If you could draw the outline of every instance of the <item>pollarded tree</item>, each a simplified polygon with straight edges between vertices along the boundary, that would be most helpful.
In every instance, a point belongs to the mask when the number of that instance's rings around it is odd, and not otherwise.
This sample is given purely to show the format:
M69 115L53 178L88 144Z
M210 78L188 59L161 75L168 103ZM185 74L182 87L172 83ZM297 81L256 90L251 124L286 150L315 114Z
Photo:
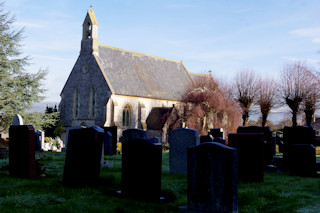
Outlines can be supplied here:
M306 74L306 88L305 95L304 95L302 103L303 103L303 111L305 112L306 124L308 126L310 126L312 121L313 116L316 110L317 104L319 103L320 97L320 81L309 69Z
M260 77L251 70L245 69L236 74L233 85L233 90L232 88L234 100L235 99L240 104L242 111L243 126L246 126L249 118L249 112L251 107L256 99L257 95L257 88L259 81Z
M308 81L308 74L310 70L308 66L300 61L295 62L287 65L283 67L281 78L280 92L283 100L288 105L291 110L292 114L292 125L297 127L297 115L299 111L301 104L305 97L307 89Z
M31 107L33 103L42 99L41 93L44 91L41 87L41 80L43 80L46 74L46 70L41 70L34 74L32 74L25 72L25 68L28 64L29 58L22 56L21 48L21 44L23 29L17 31L11 27L16 19L8 13L4 11L4 3L0 3L0 89L0 126L4 128L0 130L1 131L5 130L10 124L14 115L18 113L22 112Z
M275 105L276 100L277 96L277 82L270 78L264 78L259 81L258 86L257 102L260 107L261 115L262 113L262 118L261 123L264 128L265 124L266 126L267 118L272 107L276 106Z

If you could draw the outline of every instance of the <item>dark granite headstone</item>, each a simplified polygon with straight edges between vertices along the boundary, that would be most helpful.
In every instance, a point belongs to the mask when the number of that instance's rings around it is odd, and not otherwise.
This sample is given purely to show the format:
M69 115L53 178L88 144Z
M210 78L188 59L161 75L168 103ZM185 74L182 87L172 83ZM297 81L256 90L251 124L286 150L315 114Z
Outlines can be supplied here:
M204 136L200 136L200 144L208 142L213 142L213 137L210 135L206 135Z
M234 148L238 148L238 170L239 180L246 182L264 182L264 137L263 133L239 133L235 134L229 134L228 139L228 145Z
M313 127L303 126L288 127L286 126L283 131L283 155L284 167L288 169L289 163L290 165L289 159L291 159L290 154L291 146L295 144L311 144L315 146L315 130Z
M199 145L200 143L199 135L197 130L191 129L190 129L179 128L174 130L170 131L169 140L169 155L170 169L170 173L174 173L187 174L187 148L190 148Z
M117 152L117 129L118 131L117 126L112 126L110 127L104 127L102 128L106 131L109 131L112 135L112 155L115 155Z
M103 140L104 148L104 155L113 155L113 141L112 134L108 131L105 130L104 133L104 142Z
M306 176L312 177L316 176L317 172L316 163L316 154L315 147L311 144L295 144L290 146L289 151L290 153L288 161L289 163L288 167L290 172L290 174L294 175L303 176L308 177Z
M122 147L122 185L121 192L123 196L146 200L160 200L161 180L162 151L162 147L161 143L154 143L152 140L140 138L129 141L124 141Z
M69 136L63 178L63 182L68 185L73 186L86 186L93 185L97 183L99 178L101 161L103 141L104 137L104 132L102 128L95 126L89 128L73 129L69 131Z
M147 135L145 130L141 129L126 129L128 130L124 130L122 134L123 142L126 141L127 141L139 138L147 138Z
M188 210L191 212L238 212L238 176L237 172L238 168L237 161L238 161L237 150L233 148L214 142L210 142L188 149Z
M36 175L35 147L36 143L35 131L32 125L18 125L14 126L10 126L9 131L9 136L10 140L9 145L9 171L10 175L14 176L23 177L35 177Z
M210 133L208 134L212 135L213 138L220 137L220 138L224 138L224 133L222 128L212 128L211 130L210 128Z
M241 126L237 128L237 133L263 133L264 135L264 136L263 140L265 141L264 146L264 156L265 164L270 164L273 158L275 151L274 141L272 135L272 129L269 127L256 126L252 126L244 127Z

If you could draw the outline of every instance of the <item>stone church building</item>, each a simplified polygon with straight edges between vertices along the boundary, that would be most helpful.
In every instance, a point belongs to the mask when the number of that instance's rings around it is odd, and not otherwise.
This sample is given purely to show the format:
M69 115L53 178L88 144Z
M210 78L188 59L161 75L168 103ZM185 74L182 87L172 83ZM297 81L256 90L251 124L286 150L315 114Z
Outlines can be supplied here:
M187 85L193 84L193 78L195 74L189 73L182 62L149 55L105 45L99 44L98 39L98 23L93 10L89 9L84 20L83 25L82 37L80 54L67 80L61 93L61 101L60 106L61 120L66 127L77 126L118 126L118 136L121 135L122 131L129 128L138 128L149 129L147 122L148 117L154 109L168 109L179 103Z

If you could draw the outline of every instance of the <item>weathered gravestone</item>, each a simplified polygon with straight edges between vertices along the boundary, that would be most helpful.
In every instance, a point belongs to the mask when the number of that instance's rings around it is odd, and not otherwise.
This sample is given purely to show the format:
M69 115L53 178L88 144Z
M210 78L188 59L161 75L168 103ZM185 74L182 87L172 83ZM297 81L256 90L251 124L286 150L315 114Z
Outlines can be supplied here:
M117 126L113 126L109 127L103 127L104 131L107 131L111 133L112 137L112 155L115 155L117 152L117 130L118 132Z
M291 146L295 144L311 144L315 146L316 141L315 140L315 130L313 127L303 126L288 127L286 126L283 131L283 155L284 167L286 168L290 165L289 159L291 159L295 157L295 156L290 157L290 154Z
M290 173L290 174L295 175L307 177L307 176L311 177L316 176L317 172L316 159L316 154L315 147L311 144L295 144L290 146L288 151L290 153L288 161L288 166Z
M16 114L13 119L12 125L23 125L23 120L21 116L22 115Z
M14 176L23 177L35 177L36 175L35 146L36 142L35 131L32 125L12 125L9 129L9 136L10 140L9 145L9 171L10 175Z
M145 130L141 129L126 129L128 130L124 130L122 134L123 142L126 141L127 141L139 138L147 138L147 135Z
M36 138L36 151L42 151L44 144L44 131L38 130L36 132L35 130Z
M191 129L190 129L179 128L174 130L170 131L169 140L169 145L170 149L169 153L170 171L172 173L188 174L187 173L187 148L190 148L199 145L200 143L199 135L197 130Z
M238 168L237 161L238 161L237 150L233 148L214 142L208 142L192 148L188 148L188 212L238 212L238 176L237 172Z
M108 131L105 130L104 133L104 138L103 142L104 146L104 155L113 155L113 141L112 134Z
M210 128L210 133L208 134L212 135L213 138L220 137L220 138L224 138L224 135L223 128L212 128L211 130Z
M122 183L121 192L123 196L147 200L153 200L155 201L160 199L161 181L162 150L162 146L161 143L155 143L151 140L141 138L123 142L122 151Z
M216 142L221 144L226 145L226 140L222 139L224 138L219 137L215 137L213 140L213 142Z
M69 131L69 135L68 144L65 162L63 178L63 183L72 186L86 186L93 185L97 183L99 178L101 161L103 141L104 137L104 132L102 128L95 126L89 128L73 129Z
M238 176L240 181L247 182L264 182L264 144L263 133L239 133L235 134L228 134L228 146L238 149Z
M264 158L265 164L270 164L273 158L275 152L275 148L274 141L272 135L272 129L269 127L255 126L251 126L245 127L239 126L237 130L237 133L263 133L264 135L264 136L263 140L265 141L264 146Z

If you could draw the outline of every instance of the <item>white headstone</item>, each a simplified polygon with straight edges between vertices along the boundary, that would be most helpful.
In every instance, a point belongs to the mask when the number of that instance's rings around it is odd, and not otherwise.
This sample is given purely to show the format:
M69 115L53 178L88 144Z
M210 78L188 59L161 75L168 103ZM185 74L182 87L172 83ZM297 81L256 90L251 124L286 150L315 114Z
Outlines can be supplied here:
M23 120L21 116L22 115L16 114L14 118L13 119L12 125L23 125Z

